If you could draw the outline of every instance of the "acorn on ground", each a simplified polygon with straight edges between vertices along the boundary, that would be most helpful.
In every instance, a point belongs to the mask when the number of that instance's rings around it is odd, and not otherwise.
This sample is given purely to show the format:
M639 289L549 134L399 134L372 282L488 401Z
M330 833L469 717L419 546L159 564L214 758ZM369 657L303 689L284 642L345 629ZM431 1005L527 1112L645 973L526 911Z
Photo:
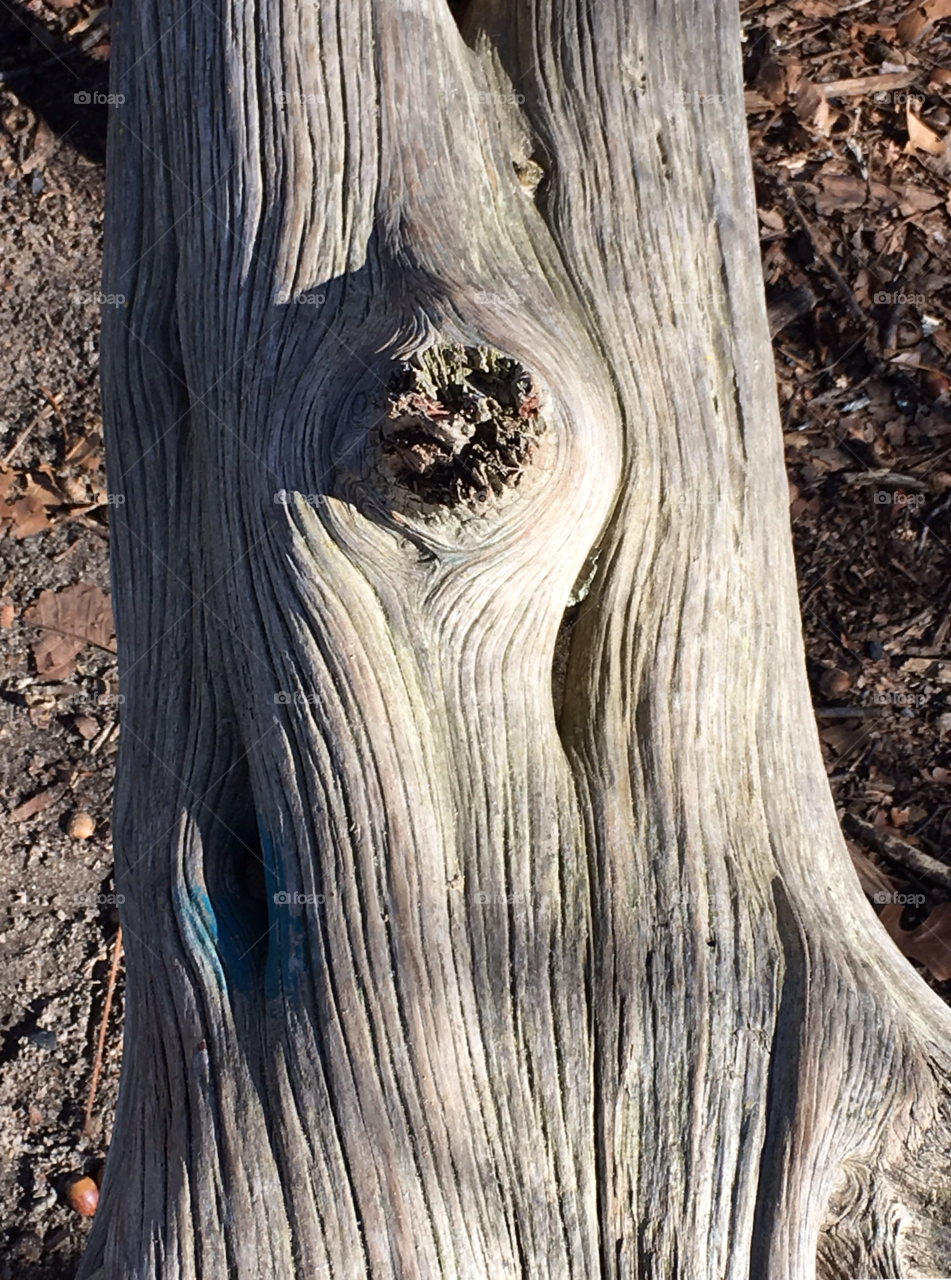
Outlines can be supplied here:
M73 815L69 823L68 832L71 838L82 840L88 839L93 835L96 825L94 820L88 812L80 811Z
M99 1190L94 1179L87 1175L74 1175L67 1181L64 1191L66 1202L79 1214L86 1217L93 1217L98 1206Z

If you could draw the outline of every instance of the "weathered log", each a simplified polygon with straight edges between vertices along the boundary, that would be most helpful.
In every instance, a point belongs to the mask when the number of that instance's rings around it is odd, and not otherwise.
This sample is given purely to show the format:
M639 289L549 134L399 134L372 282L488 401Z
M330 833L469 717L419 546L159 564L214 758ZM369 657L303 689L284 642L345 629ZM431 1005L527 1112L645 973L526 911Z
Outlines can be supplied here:
M860 890L830 800L806 684L744 108L738 14L730 2L472 1L459 30L443 0L266 0L118 4L113 87L126 96L110 127L106 292L129 300L103 321L103 386L111 487L125 496L112 525L123 713L114 842L128 966L123 1086L101 1202L80 1276L120 1280L629 1278L643 1280L775 1280L932 1274L951 1268L948 1075L951 1016L887 939Z

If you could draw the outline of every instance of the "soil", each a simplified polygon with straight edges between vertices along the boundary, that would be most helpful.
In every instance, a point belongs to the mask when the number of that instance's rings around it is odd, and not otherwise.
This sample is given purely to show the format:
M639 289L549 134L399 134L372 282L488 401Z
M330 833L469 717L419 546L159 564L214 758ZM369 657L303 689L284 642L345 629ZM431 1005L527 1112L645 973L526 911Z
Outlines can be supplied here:
M56 30L80 23L89 12L48 13L49 34L31 16L0 9L0 354L3 394L0 404L0 455L7 502L0 510L0 789L7 815L0 826L0 877L6 889L0 913L0 1280L55 1280L72 1275L90 1222L64 1203L66 1177L95 1169L107 1151L121 1055L121 976L89 1136L84 1136L86 1106L118 917L112 896L110 810L117 733L116 662L110 649L85 645L70 672L54 679L38 670L33 650L40 633L25 618L42 593L84 583L109 591L107 505L97 505L105 490L97 384L104 108L72 101L72 94L105 90L103 66L63 50ZM29 535L30 518L47 526Z
M945 139L951 125L951 25L943 0L892 6L812 0L753 0L743 5L747 107L790 487L790 509L818 731L838 807L951 866L951 466L950 164ZM68 1280L90 1224L65 1201L68 1176L96 1172L108 1149L121 1051L121 968L89 1131L85 1115L119 923L111 879L110 806L120 707L112 636L100 619L78 646L35 621L76 605L76 584L108 592L108 515L97 388L99 289L103 179L108 10L66 0L33 0L0 10L0 337L4 395L0 407L0 792L6 817L0 826L0 878L7 887L0 930L0 1280ZM931 985L951 993L951 893L850 837L859 876L889 929ZM718 110L717 97L696 86L704 110Z

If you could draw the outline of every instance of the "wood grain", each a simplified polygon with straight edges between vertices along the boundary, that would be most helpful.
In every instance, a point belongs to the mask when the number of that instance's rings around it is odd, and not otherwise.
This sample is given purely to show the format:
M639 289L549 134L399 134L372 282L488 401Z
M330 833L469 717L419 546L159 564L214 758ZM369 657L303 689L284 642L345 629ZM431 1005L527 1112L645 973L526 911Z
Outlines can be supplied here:
M130 300L104 318L103 383L111 488L126 495L114 522L114 575L124 708L114 839L128 960L125 1070L108 1173L81 1277L178 1280L298 1278L788 1280L901 1272L903 1240L917 1232L916 1257L938 1257L941 1229L906 1163L941 1147L950 1018L885 936L860 891L830 803L806 686L743 103L738 14L725 2L585 6L575 0L471 4L461 34L442 0L147 3L117 6L113 80L127 101L111 122L105 288ZM518 362L539 392L539 445L519 481L486 501L421 502L387 465L380 442L398 371L414 358L450 362L457 345ZM555 647L569 652L556 707Z

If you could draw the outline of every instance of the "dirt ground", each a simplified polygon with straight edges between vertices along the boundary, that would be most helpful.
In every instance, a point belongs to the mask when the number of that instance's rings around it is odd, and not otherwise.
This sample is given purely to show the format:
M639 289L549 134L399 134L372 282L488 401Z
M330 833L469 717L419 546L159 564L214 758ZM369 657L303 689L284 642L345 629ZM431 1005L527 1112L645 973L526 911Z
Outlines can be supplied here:
M790 509L818 731L859 876L891 934L932 986L951 994L951 895L936 872L911 868L909 849L951 866L951 301L951 163L945 138L951 135L951 0L895 5L824 0L752 0L744 5L746 97L790 488ZM64 1280L72 1275L89 1222L68 1204L67 1179L97 1172L107 1152L121 1056L122 986L120 967L91 1125L85 1116L119 925L111 878L109 809L121 706L108 608L108 515L97 388L99 289L104 150L109 11L78 0L31 0L0 11L0 780L0 879L7 889L0 924L0 1280ZM702 86L687 86L711 114L723 105Z

